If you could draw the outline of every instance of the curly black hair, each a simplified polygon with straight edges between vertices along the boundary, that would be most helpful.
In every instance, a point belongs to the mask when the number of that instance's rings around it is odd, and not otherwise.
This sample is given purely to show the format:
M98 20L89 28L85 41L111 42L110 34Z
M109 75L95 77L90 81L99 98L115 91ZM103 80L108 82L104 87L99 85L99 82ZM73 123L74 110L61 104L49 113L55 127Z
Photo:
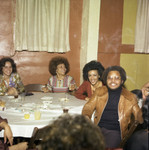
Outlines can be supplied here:
M2 72L4 66L5 66L6 61L7 62L10 62L12 67L12 73L16 73L17 71L16 65L14 61L14 60L9 57L5 57L1 59L0 62L0 74L3 74L3 70Z
M66 68L66 73L64 74L67 74L70 70L70 66L68 61L67 58L61 57L62 56L57 56L53 58L52 58L50 62L49 63L49 71L52 75L56 75L56 70L58 65L60 64L64 64Z
M102 80L105 85L107 85L107 77L109 72L112 71L118 71L120 74L122 82L123 81L122 85L124 85L124 83L126 80L126 73L124 69L120 66L111 66L107 68L106 68L104 72L103 71Z
M95 60L91 61L84 66L83 71L83 76L84 80L87 80L85 81L89 80L88 77L88 72L92 70L97 70L99 75L101 76L99 77L101 77L104 70L104 69L103 65L99 62Z
M48 127L44 133L46 135L43 135L43 140L41 143L41 147L42 149L51 150L104 150L105 146L103 136L99 127L95 125L89 120L84 116L80 115L76 115L72 116L68 114L61 116L51 124Z

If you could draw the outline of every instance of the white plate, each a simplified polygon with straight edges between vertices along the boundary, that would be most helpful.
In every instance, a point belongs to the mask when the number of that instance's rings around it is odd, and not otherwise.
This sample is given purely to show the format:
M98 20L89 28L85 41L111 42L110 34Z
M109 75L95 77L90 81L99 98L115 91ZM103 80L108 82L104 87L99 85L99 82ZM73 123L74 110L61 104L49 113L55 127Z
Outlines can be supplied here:
M8 96L9 99L14 99L14 96Z
M40 99L45 100L52 100L53 98L54 97L49 97L45 96Z
M48 105L52 103L52 101L43 101L44 106L45 105Z

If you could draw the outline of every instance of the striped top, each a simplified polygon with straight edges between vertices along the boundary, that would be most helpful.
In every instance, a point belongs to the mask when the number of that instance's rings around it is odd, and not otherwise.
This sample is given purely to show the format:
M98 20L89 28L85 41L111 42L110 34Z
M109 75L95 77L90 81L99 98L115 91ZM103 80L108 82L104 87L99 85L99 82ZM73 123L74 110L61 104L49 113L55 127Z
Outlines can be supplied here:
M67 75L65 76L63 80L58 80L56 75L54 76L52 76L49 78L47 86L49 90L55 93L63 93L68 92L70 86L72 85L76 85L75 82L75 81L71 76Z

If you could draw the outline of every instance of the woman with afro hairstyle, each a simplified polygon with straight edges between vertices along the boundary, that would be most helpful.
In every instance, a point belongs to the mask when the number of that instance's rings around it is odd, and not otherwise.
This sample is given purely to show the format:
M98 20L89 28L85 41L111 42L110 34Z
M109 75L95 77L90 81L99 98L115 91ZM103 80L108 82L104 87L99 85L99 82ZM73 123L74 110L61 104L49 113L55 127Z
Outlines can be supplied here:
M89 100L89 99L95 90L97 88L102 86L103 85L101 79L100 81L100 77L101 77L104 70L104 68L100 62L94 60L92 61L91 61L84 66L83 70L83 74L84 82L83 82L75 93L75 95L78 99Z
M62 93L68 92L70 89L70 91L74 91L76 89L76 85L75 80L70 76L66 74L69 72L70 68L68 60L66 58L59 56L55 56L57 57L52 58L49 64L49 71L52 75L49 79L47 84L46 87L44 87L42 88L43 92L47 92Z

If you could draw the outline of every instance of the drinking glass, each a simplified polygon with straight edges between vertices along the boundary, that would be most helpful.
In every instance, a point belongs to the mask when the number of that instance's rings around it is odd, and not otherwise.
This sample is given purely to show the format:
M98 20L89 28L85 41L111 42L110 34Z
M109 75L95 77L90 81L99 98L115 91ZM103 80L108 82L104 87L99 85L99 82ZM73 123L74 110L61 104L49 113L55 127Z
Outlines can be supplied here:
M68 113L69 109L67 105L67 102L69 101L65 101L65 100L61 102L62 107L63 111L63 113Z
M65 101L68 101L69 99L69 94L67 93L65 93Z
M34 112L34 116L35 120L40 120L41 118L41 113L39 108L37 108L39 107L35 108Z
M23 93L19 96L21 96L21 101L24 102L25 100L25 93Z
M30 118L30 114L29 110L25 109L24 112L24 119L29 119Z

